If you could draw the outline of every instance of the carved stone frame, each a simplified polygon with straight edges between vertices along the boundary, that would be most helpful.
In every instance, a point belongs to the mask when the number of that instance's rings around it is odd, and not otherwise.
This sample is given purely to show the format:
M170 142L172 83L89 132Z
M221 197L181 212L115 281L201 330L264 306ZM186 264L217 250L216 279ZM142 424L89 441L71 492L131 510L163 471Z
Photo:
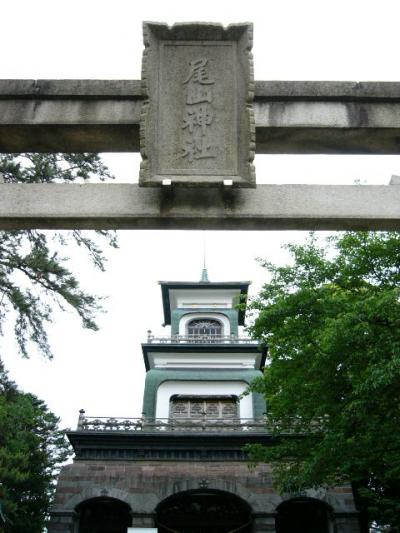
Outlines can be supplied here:
M142 158L139 183L142 187L166 184L192 186L229 185L244 187L255 187L255 173L253 163L255 148L255 125L253 109L254 91L253 64L251 51L252 43L252 25L248 23L228 25L225 29L221 24L207 23L180 23L170 27L165 24L145 22L143 26L144 44L142 71L142 90L145 100L142 109L140 129L140 149ZM193 71L202 63L202 77L196 76ZM188 94L191 86L193 93L199 92L198 101Z

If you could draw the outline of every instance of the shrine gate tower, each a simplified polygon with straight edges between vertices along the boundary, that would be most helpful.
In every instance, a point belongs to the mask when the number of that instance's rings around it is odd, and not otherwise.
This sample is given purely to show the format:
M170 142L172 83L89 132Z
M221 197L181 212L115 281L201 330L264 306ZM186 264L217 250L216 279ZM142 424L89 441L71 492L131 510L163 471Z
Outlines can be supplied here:
M75 451L75 461L62 469L49 525L48 533L126 533L128 528L155 528L160 533L246 533L267 531L281 533L355 533L360 530L350 487L340 487L330 490L321 489L297 494L280 495L273 489L270 466L262 464L250 470L243 447L249 443L269 444L273 437L268 430L265 402L259 394L244 394L249 383L261 373L265 360L265 350L256 342L242 335L241 330L245 323L244 305L246 301L249 282L210 282L204 268L200 282L160 282L165 322L171 329L170 337L161 337L149 331L147 342L142 345L146 375L142 419L91 418L81 410L77 430L67 434Z

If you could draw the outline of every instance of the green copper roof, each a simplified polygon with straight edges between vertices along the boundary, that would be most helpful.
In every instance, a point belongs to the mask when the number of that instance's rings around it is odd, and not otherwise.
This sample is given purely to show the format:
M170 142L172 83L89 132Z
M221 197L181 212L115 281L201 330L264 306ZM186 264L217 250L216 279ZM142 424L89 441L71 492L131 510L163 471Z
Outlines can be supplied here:
M161 287L164 315L164 322L166 326L171 324L170 293L170 290L178 289L203 290L216 290L237 289L240 293L241 299L244 303L247 300L248 288L251 282L250 281L234 282L217 282L203 281L197 282L190 282L160 281L159 283ZM239 325L244 325L245 313L245 309L243 307L238 311L239 315Z

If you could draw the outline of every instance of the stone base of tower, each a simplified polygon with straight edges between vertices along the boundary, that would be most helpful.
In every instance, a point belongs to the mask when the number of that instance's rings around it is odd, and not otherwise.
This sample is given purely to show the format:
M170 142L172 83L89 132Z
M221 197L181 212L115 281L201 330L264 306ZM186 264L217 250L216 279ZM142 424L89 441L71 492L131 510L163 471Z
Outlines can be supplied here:
M63 468L59 480L55 503L48 528L49 533L85 533L90 530L86 525L89 505L118 506L126 513L125 521L114 532L125 531L127 526L142 527L158 527L160 532L169 531L164 527L166 521L172 520L175 513L178 526L169 530L180 531L179 527L185 519L181 512L192 498L197 506L205 496L223 498L220 513L230 512L237 505L248 509L248 518L238 515L238 527L243 526L243 532L275 532L279 510L285 502L296 501L317 502L317 508L326 508L329 519L328 532L347 533L359 532L358 520L350 487L340 487L327 490L308 491L302 494L278 495L272 485L271 472L268 465L260 465L250 470L245 462L235 461L132 461L85 461L79 460ZM207 507L197 519L195 504L189 514L192 520L207 520L207 511L213 521L212 509ZM171 501L172 511L167 507ZM121 518L121 511L116 514ZM97 531L114 531L106 529Z

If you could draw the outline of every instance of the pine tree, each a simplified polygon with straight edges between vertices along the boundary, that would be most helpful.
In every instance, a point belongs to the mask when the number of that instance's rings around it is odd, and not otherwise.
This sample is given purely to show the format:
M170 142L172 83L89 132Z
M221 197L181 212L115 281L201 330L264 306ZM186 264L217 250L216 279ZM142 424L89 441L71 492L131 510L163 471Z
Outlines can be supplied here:
M46 330L47 323L51 322L54 308L68 306L77 312L84 328L96 330L95 314L100 310L99 299L81 288L77 276L73 274L66 252L69 247L76 245L86 250L90 259L95 267L104 270L105 258L100 241L106 242L113 247L118 247L114 232L98 231L89 233L77 230L60 232L31 230L0 231L0 335L6 319L13 319L15 336L20 351L23 356L28 356L30 343L35 344L41 353L48 357L52 356ZM102 180L113 178L97 154L11 154L0 156L0 175L5 183L44 183L86 181L96 178Z
M67 459L71 452L64 433L59 427L59 421L55 415L49 411L46 405L34 395L21 392L14 383L9 380L0 362L0 504L1 508L0 531L3 526L4 533L42 533L53 494L55 480L61 465Z

